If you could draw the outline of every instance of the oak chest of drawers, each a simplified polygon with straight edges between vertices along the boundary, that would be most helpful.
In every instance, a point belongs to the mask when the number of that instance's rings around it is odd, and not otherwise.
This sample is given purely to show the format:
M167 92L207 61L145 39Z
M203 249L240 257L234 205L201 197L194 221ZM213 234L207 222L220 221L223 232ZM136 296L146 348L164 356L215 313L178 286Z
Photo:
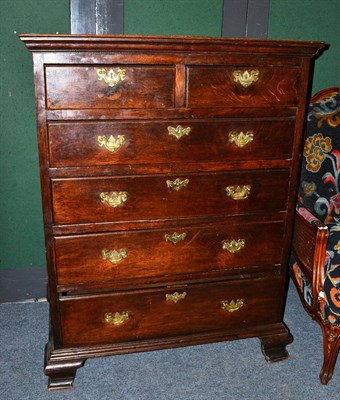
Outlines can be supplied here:
M238 338L259 337L266 360L275 361L288 357L285 348L292 338L282 321L286 294L286 268L289 249L311 57L323 47L323 43L176 37L22 35L21 39L33 53L40 165L49 281L49 297L51 314L50 339L46 349L45 371L51 389L71 387L77 368L82 366L87 358L211 342Z

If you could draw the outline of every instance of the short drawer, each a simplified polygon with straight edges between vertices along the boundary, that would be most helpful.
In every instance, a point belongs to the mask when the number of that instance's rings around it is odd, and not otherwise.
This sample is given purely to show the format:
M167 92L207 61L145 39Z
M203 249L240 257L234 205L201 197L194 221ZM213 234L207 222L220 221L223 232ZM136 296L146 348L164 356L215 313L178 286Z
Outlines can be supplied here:
M291 118L275 118L271 119L259 118L261 119L197 120L184 120L123 122L49 123L48 127L50 162L51 167L98 165L153 163L182 162L208 162L213 161L217 162L247 160L278 159L290 159L292 154L295 120Z
M176 229L146 230L105 234L75 236L55 238L55 256L57 268L57 284L62 285L84 284L106 282L127 281L127 284L135 279L171 276L177 276L177 281L182 276L202 272L215 272L219 270L242 268L248 266L275 265L281 263L281 247L283 239L283 222L264 222L260 222L233 225L223 224L213 226L191 227Z
M264 171L249 171L222 173L211 173L176 175L131 176L108 178L52 179L54 224L72 224L98 222L133 221L156 219L186 217L201 215L231 215L245 212L272 211L285 210L289 178L289 170L268 170Z
M296 67L243 66L226 66L206 67L192 66L188 68L188 90L187 107L260 107L285 106L292 106L297 105L298 100L300 76L300 69Z
M61 320L63 328L63 344L69 346L108 343L116 343L130 341L171 337L186 335L192 333L206 333L220 331L250 329L252 326L278 322L278 299L281 292L278 280L267 280L250 280L194 285L181 288L138 291L80 298L63 299L60 303L61 315Z
M172 108L174 103L174 66L142 66L130 65L126 66L110 65L86 65L54 66L50 65L45 68L46 84L46 107L51 110L58 109L123 108L147 109L152 108Z

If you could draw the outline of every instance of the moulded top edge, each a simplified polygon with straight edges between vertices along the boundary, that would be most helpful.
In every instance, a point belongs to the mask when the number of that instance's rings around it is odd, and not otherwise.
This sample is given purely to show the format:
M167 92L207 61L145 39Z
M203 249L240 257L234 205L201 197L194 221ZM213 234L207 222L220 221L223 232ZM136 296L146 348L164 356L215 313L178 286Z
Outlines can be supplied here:
M50 34L46 35L40 34L20 34L19 37L25 44L30 51L103 51L107 50L128 51L136 51L141 50L150 51L155 50L160 51L174 51L223 52L247 52L251 46L251 52L264 53L293 54L313 56L320 50L327 46L324 42L297 40L299 41L286 40L225 38L215 37L173 36L151 36L129 35L78 35Z

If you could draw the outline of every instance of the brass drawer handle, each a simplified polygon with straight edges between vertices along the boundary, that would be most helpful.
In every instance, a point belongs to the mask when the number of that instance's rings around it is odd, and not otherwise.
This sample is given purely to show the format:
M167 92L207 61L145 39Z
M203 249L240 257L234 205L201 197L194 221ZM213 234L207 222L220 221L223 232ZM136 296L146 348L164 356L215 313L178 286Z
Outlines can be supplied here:
M176 292L172 294L166 294L165 296L167 301L171 301L175 303L176 303L181 300L182 300L186 297L187 293L186 292L180 293Z
M222 249L225 250L226 250L233 254L239 251L243 248L245 247L245 239L236 239L238 240L232 239L234 240L223 240L222 243Z
M124 135L119 135L115 137L111 134L108 139L105 135L102 136L98 136L98 139L99 147L105 147L108 151L113 152L115 152L125 143L126 139Z
M225 188L227 196L232 198L234 200L242 200L246 199L249 195L251 190L251 185L245 185L243 186L228 186Z
M173 181L169 180L166 181L167 187L170 188L174 189L174 190L178 191L183 188L187 186L189 182L189 179L186 179L182 180L179 178L178 178L174 180Z
M191 127L188 127L184 128L180 125L176 126L178 127L173 127L169 126L168 129L168 134L171 135L175 136L177 139L178 141L182 136L186 135L190 135L189 134L191 131Z
M123 203L127 201L128 196L128 192L110 192L112 193L107 192L103 192L101 193L100 194L100 198L102 203L107 204L111 207L115 208L119 206Z
M243 72L239 70L235 70L233 73L234 81L240 84L245 88L247 88L248 87L259 79L260 71L258 70L251 70L250 72L247 70L243 71Z
M115 264L114 265L118 263L122 260L127 257L128 253L127 249L125 248L124 248L117 250L113 250L103 249L101 253L102 257L103 260L107 260L113 264Z
M233 300L229 301L225 300L221 301L221 309L230 312L234 312L238 310L244 306L244 299L238 299L235 301Z
M187 234L185 233L177 234L179 233L175 232L172 234L165 234L165 240L168 241L172 242L175 245L186 238Z
M122 324L128 320L130 318L131 314L129 311L122 311L124 312L106 313L104 316L105 322L112 325L117 326L121 325Z
M236 146L240 148L244 147L245 146L249 143L253 141L254 137L254 133L252 131L248 131L245 133L241 132L231 131L228 135L230 144L231 143L235 143Z
M110 87L114 87L119 81L123 81L125 79L126 75L126 70L124 69L119 68L115 70L111 69L107 71L106 68L99 68L101 69L97 69L97 72L98 80L104 80L106 84Z

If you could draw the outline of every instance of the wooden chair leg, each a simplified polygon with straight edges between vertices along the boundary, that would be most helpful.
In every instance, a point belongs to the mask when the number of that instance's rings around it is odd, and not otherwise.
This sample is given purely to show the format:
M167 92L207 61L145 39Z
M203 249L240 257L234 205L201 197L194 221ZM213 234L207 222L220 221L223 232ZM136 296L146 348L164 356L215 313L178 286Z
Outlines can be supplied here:
M323 333L324 358L324 362L320 374L320 379L322 384L327 384L330 380L332 378L335 365L339 351L340 345L340 328L336 326L322 325Z

